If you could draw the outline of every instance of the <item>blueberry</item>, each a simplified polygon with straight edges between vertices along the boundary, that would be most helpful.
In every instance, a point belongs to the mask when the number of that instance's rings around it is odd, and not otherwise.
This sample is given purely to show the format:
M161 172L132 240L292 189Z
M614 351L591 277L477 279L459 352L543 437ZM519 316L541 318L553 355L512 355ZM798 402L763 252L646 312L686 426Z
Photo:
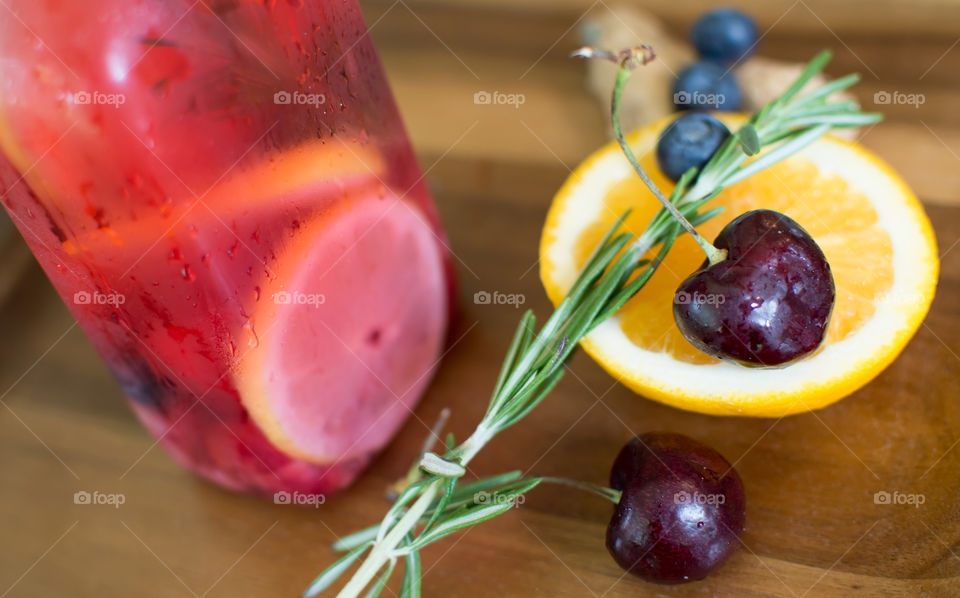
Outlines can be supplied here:
M164 414L171 406L171 400L174 395L174 382L166 376L161 374L138 352L136 347L131 346L118 354L111 371L124 393L133 401L139 405L153 408Z
M694 25L691 32L691 40L701 58L726 64L734 62L746 57L751 53L758 39L757 27L750 17L734 9L728 8L720 8L704 14Z
M734 77L724 67L708 61L697 61L685 68L679 75L674 85L673 92L674 105L680 110L699 108L726 111L734 111L738 109L741 101L741 91Z
M672 122L662 133L657 145L656 154L658 164L662 172L669 178L675 182L691 167L701 168L729 136L730 132L724 124L710 114L699 112L691 112L681 116Z

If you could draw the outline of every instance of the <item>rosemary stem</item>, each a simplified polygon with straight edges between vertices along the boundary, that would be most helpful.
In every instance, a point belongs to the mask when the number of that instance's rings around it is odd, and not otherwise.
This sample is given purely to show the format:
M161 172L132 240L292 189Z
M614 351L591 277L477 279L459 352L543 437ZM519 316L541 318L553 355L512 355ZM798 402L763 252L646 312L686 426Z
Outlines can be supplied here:
M426 487L421 494L404 515L386 535L382 541L375 543L370 553L355 574L339 593L337 598L356 598L366 587L385 564L395 556L393 552L403 539L410 533L427 510L440 489L442 483L442 478L437 478Z
M382 538L374 543L373 548L356 573L336 597L339 598L357 598L385 564L396 556L395 551L403 540L412 532L431 505L444 483L443 478L438 477L424 488L421 494L400 519ZM461 447L463 451L458 461L464 467L479 452L492 437L485 426L481 424Z
M632 167L644 183L663 206L671 215L694 239L707 256L711 265L724 260L727 256L727 251L718 249L705 239L683 215L672 202L668 200L648 175L627 143L624 137L620 121L620 105L623 90L632 73L632 67L628 64L621 64L617 73L611 104L611 115L614 134L621 148Z
M492 436L484 422L481 422L474 431L460 447L462 451L459 461L461 465L465 466L490 440Z

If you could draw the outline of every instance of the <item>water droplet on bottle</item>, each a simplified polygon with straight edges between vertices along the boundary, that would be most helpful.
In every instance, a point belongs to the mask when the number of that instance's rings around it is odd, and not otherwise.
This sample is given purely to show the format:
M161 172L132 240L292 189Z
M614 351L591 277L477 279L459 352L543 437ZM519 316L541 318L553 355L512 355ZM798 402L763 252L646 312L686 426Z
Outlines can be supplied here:
M254 287L255 301L259 301L261 297L261 290L259 286Z
M248 340L248 345L251 347L257 347L259 344L259 340L253 325L252 320L248 320L243 327L244 332L247 334Z
M181 270L181 273L184 279L189 282L194 282L196 279L196 277L189 265L190 264L185 264Z

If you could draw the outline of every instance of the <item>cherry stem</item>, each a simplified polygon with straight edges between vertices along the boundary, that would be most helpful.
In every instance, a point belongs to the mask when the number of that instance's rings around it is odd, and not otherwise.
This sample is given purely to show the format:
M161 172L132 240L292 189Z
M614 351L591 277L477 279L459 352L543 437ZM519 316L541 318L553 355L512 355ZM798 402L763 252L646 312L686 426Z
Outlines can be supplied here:
M567 486L577 488L600 496L616 504L619 504L622 493L620 491L607 487L587 482L580 481L548 476L542 476L538 478L543 482Z
M631 165L643 182L671 215L694 239L707 256L709 263L713 265L727 258L727 252L717 248L707 241L681 213L673 203L665 197L646 172L624 138L620 120L620 108L622 92L634 69L639 66L644 66L656 57L650 46L642 45L623 50L619 54L587 47L578 50L572 55L587 58L596 58L613 62L619 65L611 102L611 117L614 134L623 152Z

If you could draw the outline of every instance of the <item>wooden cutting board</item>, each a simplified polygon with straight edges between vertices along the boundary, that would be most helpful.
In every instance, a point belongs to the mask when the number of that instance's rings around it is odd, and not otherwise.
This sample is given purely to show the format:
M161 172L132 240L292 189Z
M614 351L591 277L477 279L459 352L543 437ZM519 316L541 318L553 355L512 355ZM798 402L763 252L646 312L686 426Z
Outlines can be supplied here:
M462 439L479 420L519 311L511 307L473 304L478 290L521 293L542 318L549 310L537 278L537 236L550 199L573 165L605 140L603 114L583 88L584 68L563 56L577 44L574 27L590 2L531 3L460 1L449 4L380 0L366 4L368 17L457 255L460 311L449 352L425 400L388 450L355 486L316 509L282 506L221 490L176 467L136 421L115 384L43 276L33 268L0 311L0 596L294 597L333 558L328 546L337 537L378 520L386 508L384 488L405 471L441 408L452 407L451 429ZM960 50L926 2L899 30L888 26L900 11L885 1L871 8L861 28L850 16L854 3L813 4L820 26L804 5L762 3L765 26L787 11L764 41L764 54L801 61L826 45L838 50L834 74L860 69L867 78L856 94L869 107L877 90L925 93L924 106L880 106L890 119L867 133L863 141L899 169L928 207L943 257L939 291L927 321L900 358L869 387L822 411L777 420L710 417L674 410L635 396L580 354L552 396L522 424L497 439L471 466L480 476L511 469L603 482L618 448L636 432L674 430L707 442L736 463L749 495L744 546L723 569L702 583L663 588L624 577L602 546L611 507L593 496L557 489L537 490L514 512L429 548L424 555L424 596L487 596L960 596L960 265L960 118L956 110ZM73 494L80 490L123 493L127 502L118 508L73 505ZM473 105L474 92L525 93L527 102L518 109ZM880 491L923 494L920 506L875 504ZM696 3L682 2L664 11L674 25L695 12Z
M0 305L2 305L7 297L17 289L17 285L27 269L31 267L33 261L29 251L18 235L11 221L6 213L0 213Z

